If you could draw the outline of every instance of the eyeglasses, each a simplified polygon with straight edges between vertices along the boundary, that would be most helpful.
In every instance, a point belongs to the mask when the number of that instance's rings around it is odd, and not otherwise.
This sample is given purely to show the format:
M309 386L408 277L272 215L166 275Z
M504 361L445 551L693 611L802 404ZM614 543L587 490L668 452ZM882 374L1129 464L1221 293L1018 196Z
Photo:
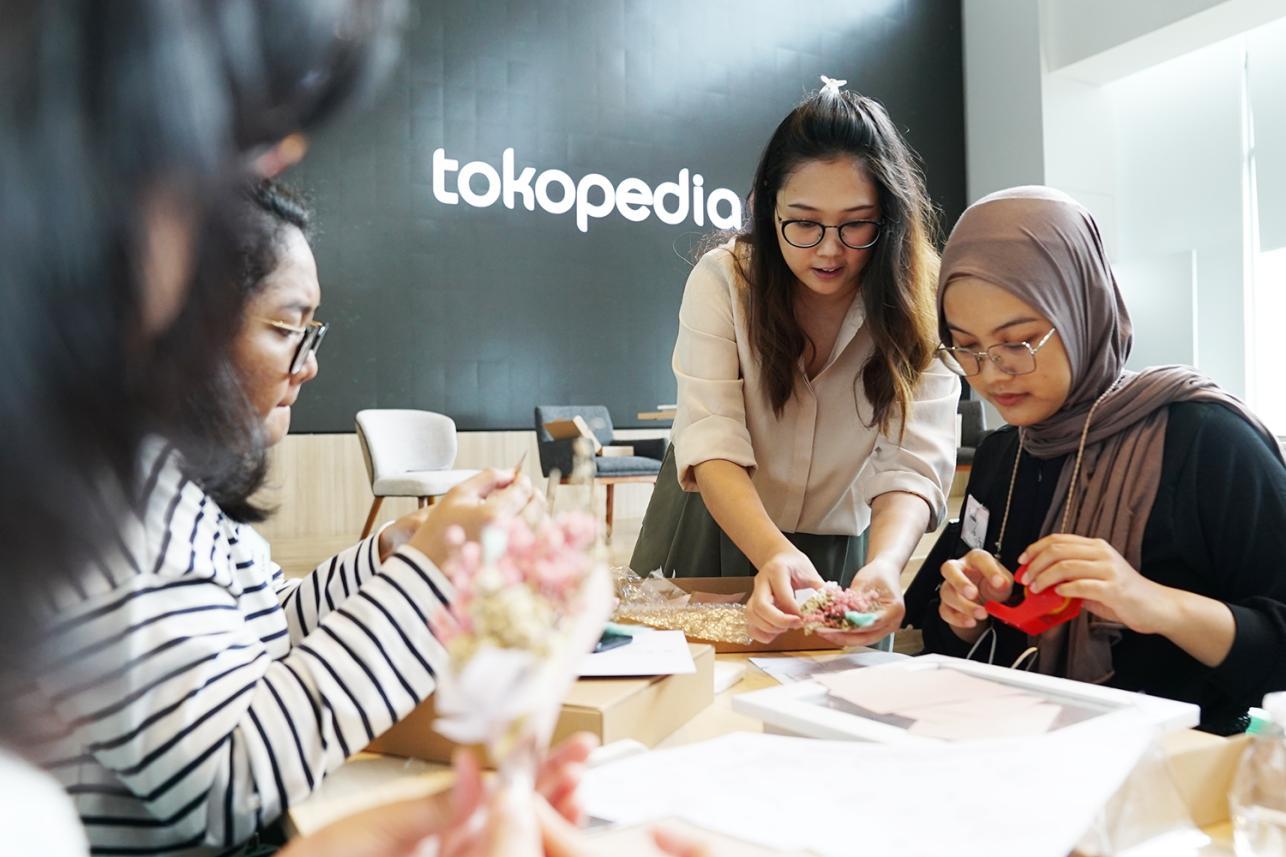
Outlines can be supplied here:
M966 348L940 346L936 352L949 370L961 376L970 377L981 374L985 365L983 360L990 360L1002 373L1013 376L1028 374L1036 370L1036 353L1047 344L1057 330L1052 327L1034 346L1028 342L994 344L984 351L974 351Z
M805 249L817 246L823 241L827 230L835 228L842 244L851 249L860 250L872 247L879 238L882 222L878 220L855 220L836 225L826 225L816 221L797 219L783 220L778 216L782 235L786 242L795 247Z
M329 323L314 320L302 326L295 326L282 321L265 318L259 318L259 320L275 328L301 337L291 362L289 374L293 376L302 371L306 364L309 356L317 352L329 328Z

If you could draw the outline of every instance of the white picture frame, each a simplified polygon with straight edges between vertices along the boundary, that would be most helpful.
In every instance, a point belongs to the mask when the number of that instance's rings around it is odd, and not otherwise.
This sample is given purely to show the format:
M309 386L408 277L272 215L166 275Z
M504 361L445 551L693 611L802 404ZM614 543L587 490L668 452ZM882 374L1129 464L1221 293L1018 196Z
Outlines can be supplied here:
M867 667L862 669L914 671L949 668L977 677L1015 686L1063 704L1102 711L1081 722L1061 727L1056 731L1075 730L1085 723L1101 723L1103 717L1142 715L1145 720L1164 733L1197 726L1200 718L1199 705L998 666L939 655L925 656ZM732 698L732 710L763 722L766 732L821 739L867 741L893 745L939 745L942 739L910 734L905 728L841 709L832 704L826 688L816 681L808 680L738 695Z

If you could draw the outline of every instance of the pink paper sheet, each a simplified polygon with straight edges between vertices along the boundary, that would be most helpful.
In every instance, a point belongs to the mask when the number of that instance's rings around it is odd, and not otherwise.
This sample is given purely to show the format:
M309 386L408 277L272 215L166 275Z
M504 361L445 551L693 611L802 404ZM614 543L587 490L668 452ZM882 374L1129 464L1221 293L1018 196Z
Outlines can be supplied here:
M1062 711L1062 707L1038 695L1007 685L950 669L857 669L814 676L833 696L878 714L904 717L915 721L908 729L909 734L946 740L968 740L1039 735L1048 732Z

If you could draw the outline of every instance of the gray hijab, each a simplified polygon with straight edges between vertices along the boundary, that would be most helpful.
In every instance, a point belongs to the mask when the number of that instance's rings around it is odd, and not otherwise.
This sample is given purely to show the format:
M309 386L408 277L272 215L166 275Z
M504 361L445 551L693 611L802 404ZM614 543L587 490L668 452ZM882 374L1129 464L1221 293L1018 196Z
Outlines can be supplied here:
M1068 195L1045 186L1011 187L983 198L967 209L952 232L942 256L938 298L939 329L944 342L950 342L942 304L946 289L956 277L975 277L1006 290L1041 313L1056 329L1069 358L1072 379L1068 399L1052 417L1021 432L1021 449L1040 459L1069 455L1040 535L1063 531L1107 540L1136 569L1140 569L1143 535L1159 486L1169 403L1184 401L1213 401L1231 409L1257 429L1278 449L1272 434L1242 403L1190 366L1162 366L1134 372L1123 369L1132 345L1132 325L1092 215ZM1040 670L1099 683L1112 677L1111 648L1121 627L1083 612L1077 619L1044 633L1038 641ZM1067 508L1074 461L1092 407L1072 508Z

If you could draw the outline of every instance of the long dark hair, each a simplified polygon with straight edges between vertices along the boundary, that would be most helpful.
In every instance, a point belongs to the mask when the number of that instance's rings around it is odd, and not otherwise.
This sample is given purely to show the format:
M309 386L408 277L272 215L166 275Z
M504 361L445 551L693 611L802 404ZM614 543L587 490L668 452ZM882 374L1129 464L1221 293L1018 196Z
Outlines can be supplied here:
M861 276L860 295L875 349L861 376L874 424L886 431L899 414L903 430L916 382L933 358L937 320L933 298L938 260L934 245L937 218L912 151L878 102L849 91L834 93L824 91L807 98L780 123L765 148L755 174L750 223L737 237L737 267L746 285L747 315L752 344L761 366L769 401L778 415L794 393L798 377L798 361L809 344L792 308L796 281L778 245L775 211L778 192L794 171L807 161L857 158L878 187L883 227Z
M312 214L302 197L281 183L265 179L245 184L230 217L230 234L235 256L230 274L223 266L214 264L197 272L198 279L210 276L226 277L222 285L212 283L200 288L168 334L157 345L160 360L182 359L193 331L206 338L213 333L225 342L215 366L206 375L194 377L164 421L164 432L182 453L184 473L206 492L227 516L242 523L266 520L273 510L251 499L264 483L268 472L267 448L262 433L262 416L254 410L231 355L233 338L242 325L245 304L263 288L266 279L281 265L286 229L295 228L310 237ZM211 244L219 252L230 242L222 239Z
M231 122L235 141L242 150L277 141L297 131L309 132L323 125L350 104L360 102L373 93L387 77L398 56L402 32L410 14L405 0L203 0L202 8L223 50L225 83L231 95Z
M0 10L0 225L0 424L5 428L0 450L0 529L5 597L0 600L0 648L8 655L31 633L43 591L68 581L116 530L121 505L102 502L103 485L128 486L144 421L143 403L149 394L143 263L155 200L163 196L192 215L190 223L199 227L225 165L229 136L221 118L227 103L215 51L192 5L159 1L124 4L73 2L66 0L2 0Z
M0 684L15 676L39 627L48 592L73 578L114 535L125 504L104 502L104 494L129 495L139 444L148 429L152 403L177 395L191 378L208 372L223 343L217 337L193 336L178 364L157 364L149 344L144 251L155 223L151 202L162 194L200 230L203 257L216 267L233 256L215 249L228 234L220 216L241 150L320 123L386 65L388 35L402 0L298 0L180 3L164 0L106 3L84 0L0 0L0 248L0 422L6 435L0 447L0 543L4 549L0 611ZM11 744L23 728L8 694L0 693L0 738ZM291 17L313 23L304 29L289 26Z

